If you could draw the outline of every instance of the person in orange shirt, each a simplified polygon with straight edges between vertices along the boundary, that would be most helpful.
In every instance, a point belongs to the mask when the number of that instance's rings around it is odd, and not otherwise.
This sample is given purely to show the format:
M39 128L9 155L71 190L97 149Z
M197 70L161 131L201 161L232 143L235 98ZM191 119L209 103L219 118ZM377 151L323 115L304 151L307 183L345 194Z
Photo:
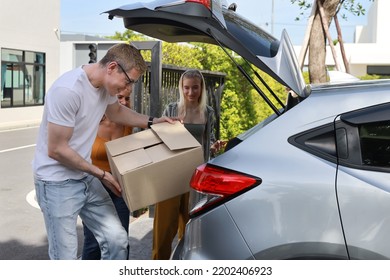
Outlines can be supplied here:
M107 172L111 171L105 147L105 143L112 140L128 135L132 133L132 127L120 125L109 120L105 114L100 122L97 135L92 148L91 159L93 164L97 166L101 169ZM84 244L82 254L82 260L101 260L101 251L98 243L90 229L84 224ZM130 214L130 212L124 200L121 196L118 196L106 188L113 202L122 225L128 233ZM130 98L131 90L127 89L117 94L118 102L126 107L130 107Z

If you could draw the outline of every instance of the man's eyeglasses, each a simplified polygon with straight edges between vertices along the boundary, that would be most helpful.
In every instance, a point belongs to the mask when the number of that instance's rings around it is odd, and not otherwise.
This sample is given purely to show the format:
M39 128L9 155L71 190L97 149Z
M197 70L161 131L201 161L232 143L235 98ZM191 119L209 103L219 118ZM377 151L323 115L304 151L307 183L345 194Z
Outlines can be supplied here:
M134 80L130 78L122 66L117 62L116 62L119 67L125 75L127 79L127 83L130 85L131 85L137 82L137 81Z

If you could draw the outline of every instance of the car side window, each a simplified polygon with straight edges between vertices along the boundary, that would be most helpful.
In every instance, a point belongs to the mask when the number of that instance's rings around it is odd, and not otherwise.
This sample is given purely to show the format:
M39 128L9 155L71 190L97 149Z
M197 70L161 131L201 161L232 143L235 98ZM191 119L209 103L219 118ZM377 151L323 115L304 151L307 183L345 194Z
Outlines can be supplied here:
M372 170L386 172L390 172L390 103L378 105L366 108L341 115L335 123L336 131L336 142L339 164L355 168Z
M386 103L343 114L336 117L335 122L305 131L289 138L289 143L301 149L331 162L352 168L372 170L384 172L390 172L390 103Z
M362 163L369 166L390 167L390 121L386 121L384 122L378 122L363 124L359 126L359 133L361 148L362 159Z

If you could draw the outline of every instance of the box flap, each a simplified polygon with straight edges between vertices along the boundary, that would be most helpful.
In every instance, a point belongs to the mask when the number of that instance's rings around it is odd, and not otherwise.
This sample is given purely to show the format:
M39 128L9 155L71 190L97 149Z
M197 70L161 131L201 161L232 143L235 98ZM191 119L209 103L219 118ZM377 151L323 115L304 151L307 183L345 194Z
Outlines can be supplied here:
M117 156L112 159L120 174L122 175L129 171L151 163L153 162L149 155L148 155L144 149L140 149L134 151Z
M161 139L151 130L145 130L126 136L107 142L106 143L106 147L109 152L111 156L115 157L115 156L136 150L145 147L151 146L160 143Z
M169 149L166 145L162 144L158 145L156 145L149 148L145 150L145 151L154 163L164 160L169 159L178 153L180 153L180 151L176 151Z
M167 122L156 124L151 126L152 130L158 135L169 148L169 149L174 150L190 148L201 146L199 142L192 136L184 126L183 124L177 121L173 124L167 123Z

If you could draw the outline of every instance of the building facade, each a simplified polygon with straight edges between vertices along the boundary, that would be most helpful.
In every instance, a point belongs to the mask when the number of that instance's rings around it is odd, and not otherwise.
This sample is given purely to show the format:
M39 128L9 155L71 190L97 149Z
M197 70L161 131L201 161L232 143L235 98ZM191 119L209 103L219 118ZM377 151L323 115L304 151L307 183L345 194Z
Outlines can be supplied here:
M18 0L0 0L0 45L1 55L0 94L0 128L25 126L39 123L42 115L44 93L58 76L60 72L59 60L60 56L60 0L53 0L49 1L43 0L28 1Z
M390 42L389 30L390 24L390 16L387 14L390 10L390 1L386 0L375 0L372 5L368 13L367 22L367 26L357 26L355 34L355 44L348 44L348 54L350 58L349 60L354 69L353 75L360 76L367 74L390 75L390 53L387 48Z

